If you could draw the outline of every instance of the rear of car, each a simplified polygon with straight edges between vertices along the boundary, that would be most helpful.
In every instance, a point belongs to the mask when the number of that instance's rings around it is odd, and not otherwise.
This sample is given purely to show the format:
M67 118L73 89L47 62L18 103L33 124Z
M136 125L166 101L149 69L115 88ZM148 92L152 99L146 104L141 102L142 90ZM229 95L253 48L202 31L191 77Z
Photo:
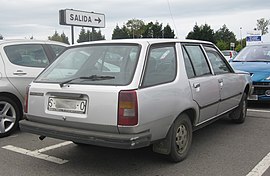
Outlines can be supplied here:
M234 58L235 56L236 58L237 52L233 50L223 50L222 52L226 59L227 60L229 61L230 60Z
M60 54L64 50L67 45L62 43L50 41L28 40L2 40L0 43L0 137L4 137L7 136L17 129L19 120L22 119L23 113L23 107L24 97L26 93L26 88L32 81L44 68L55 60L56 56Z
M248 45L237 55L238 56L229 63L237 70L249 72L251 76L254 90L253 93L249 98L250 100L261 101L270 101L270 44L262 44L258 45Z
M64 136L53 134L60 138L71 140L78 143L99 143L104 146L103 141L110 141L111 145L115 147L119 147L124 144L128 148L133 148L133 143L139 140L148 141L149 132L138 130L133 133L142 133L135 136L141 136L142 139L132 139L132 135L119 135L119 130L118 126L133 126L138 124L138 103L136 90L138 87L138 80L132 80L136 68L141 48L139 44L127 44L94 45L82 47L73 47L66 52L44 72L39 76L31 86L28 99L28 107L36 107L34 108L29 108L27 118L33 122L46 121L46 125L52 123L57 124L56 127L48 127L51 129L44 131L44 135L50 136L58 130L58 126L64 132ZM94 131L95 134L90 135L88 131ZM96 136L90 141L89 136ZM69 130L74 128L78 130ZM116 141L124 141L119 143ZM39 106L34 105L39 103Z

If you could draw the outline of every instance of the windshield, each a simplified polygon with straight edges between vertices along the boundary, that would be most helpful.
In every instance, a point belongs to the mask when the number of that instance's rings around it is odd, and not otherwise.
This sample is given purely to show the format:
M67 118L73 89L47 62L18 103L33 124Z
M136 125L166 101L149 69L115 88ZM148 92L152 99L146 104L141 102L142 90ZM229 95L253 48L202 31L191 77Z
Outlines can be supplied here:
M253 45L245 47L236 57L233 61L240 62L270 62L270 44L268 45Z
M62 84L66 82L70 84L82 84L117 85L126 85L130 83L132 79L138 59L140 50L140 45L122 44L101 44L99 45L93 45L81 46L73 48L68 49L39 76L37 78L34 82L58 83ZM87 79L87 77L91 78L93 79Z

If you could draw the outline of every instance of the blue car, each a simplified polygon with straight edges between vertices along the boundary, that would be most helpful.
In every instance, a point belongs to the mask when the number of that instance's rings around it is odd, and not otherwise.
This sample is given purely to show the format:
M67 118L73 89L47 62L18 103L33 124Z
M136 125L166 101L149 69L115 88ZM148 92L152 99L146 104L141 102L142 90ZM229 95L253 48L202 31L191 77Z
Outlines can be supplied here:
M230 63L235 70L245 71L250 73L253 83L254 90L252 96L249 97L249 100L268 101L270 101L270 44L260 44L258 45L249 45L244 48L234 59L230 61Z

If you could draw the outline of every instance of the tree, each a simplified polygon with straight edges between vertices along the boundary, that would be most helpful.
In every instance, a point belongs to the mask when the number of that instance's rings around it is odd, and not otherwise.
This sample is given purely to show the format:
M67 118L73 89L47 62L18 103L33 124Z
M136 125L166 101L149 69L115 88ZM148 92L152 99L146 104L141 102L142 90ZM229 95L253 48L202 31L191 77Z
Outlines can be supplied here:
M257 22L257 30L260 30L261 31L261 35L264 35L268 33L268 25L270 24L269 20L264 19L266 18L260 18L262 19L258 19Z
M242 39L242 41L240 40L239 39L236 43L235 51L237 51L238 52L246 46L246 39ZM241 45L241 43L242 43L242 44Z
M128 20L128 22L126 24L127 27L130 28L129 32L129 36L132 36L132 38L141 38L143 33L144 33L144 29L145 25L143 21L138 19L131 19L133 20Z
M216 46L221 50L227 50L228 49L228 45L225 41L221 40L219 40L218 42L217 40Z
M88 29L88 35L86 32L84 28L82 28L80 32L79 37L77 41L79 43L90 41L90 39L89 35L90 31Z
M174 38L175 36L174 32L169 25L168 23L163 29L163 24L156 21L155 23L151 22L149 22L146 26L145 24L142 20L132 19L133 20L128 20L128 21L126 24L125 23L121 29L118 24L116 26L113 31L112 38L113 39L118 39L137 38Z
M163 38L174 38L175 36L174 32L169 25L168 23L164 28L163 31Z
M90 30L87 30L87 33L84 28L82 28L79 35L79 39L76 41L79 43L91 41L104 40L105 38L103 34L102 36L100 29L98 32L93 28L91 33Z
M98 32L93 28L92 32L90 32L91 40L92 41L105 40L105 36L101 34L101 30L98 31Z
M155 22L155 24L152 22L148 23L144 28L144 32L142 33L142 37L145 38L163 38L162 22L161 25L159 22Z
M222 50L230 49L230 43L236 43L236 38L234 33L229 30L225 24L220 28L220 29L216 31L214 35L215 41L218 47L220 48L219 44L223 43L222 44L222 48L223 48Z
M68 38L65 34L64 32L63 32L60 37L61 37L63 43L70 44Z
M194 27L193 26L193 31L189 32L186 38L189 39L203 40L208 41L215 43L214 36L214 31L209 25L205 24L206 25L202 25L199 27L196 23Z
M128 29L125 24L124 26L123 24L123 26L121 29L117 24L114 30L113 29L112 39L123 39L130 38L129 34Z
M60 36L56 30L55 32L52 36L48 36L48 40L56 41L64 43L69 44L68 38L64 33L64 31Z

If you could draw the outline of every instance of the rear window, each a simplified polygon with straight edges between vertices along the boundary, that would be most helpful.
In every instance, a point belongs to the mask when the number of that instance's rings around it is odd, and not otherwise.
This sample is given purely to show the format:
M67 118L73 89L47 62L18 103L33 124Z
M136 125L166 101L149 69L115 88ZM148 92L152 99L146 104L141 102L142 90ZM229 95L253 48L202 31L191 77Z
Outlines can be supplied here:
M103 45L94 45L82 46L68 49L52 64L34 81L39 82L43 82L56 83L67 82L71 84L82 84L115 85L126 85L130 83L133 77L137 63L140 51L140 45L124 44L110 44L106 45L102 44Z

